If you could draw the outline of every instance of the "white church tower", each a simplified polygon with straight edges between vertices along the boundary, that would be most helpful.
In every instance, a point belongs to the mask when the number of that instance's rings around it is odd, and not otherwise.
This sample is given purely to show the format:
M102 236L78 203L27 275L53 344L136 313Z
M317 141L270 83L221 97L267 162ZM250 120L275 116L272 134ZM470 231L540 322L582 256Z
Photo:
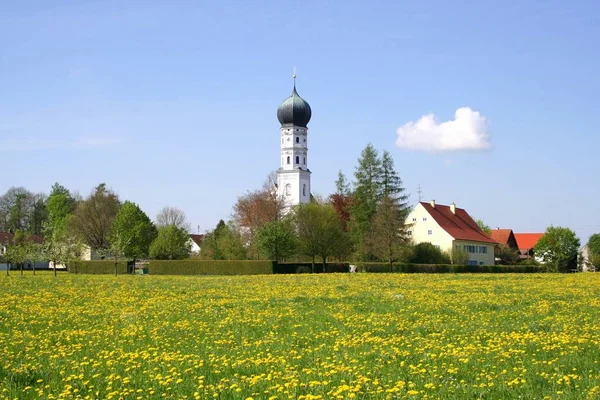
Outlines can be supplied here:
M277 172L277 186L278 194L284 198L288 207L303 203L309 203L311 194L310 181L311 172L308 168L308 130L307 125L311 118L311 109L308 103L297 94L295 82L296 76L294 72L294 87L291 95L280 104L277 111L277 116L281 125L280 132L280 166Z

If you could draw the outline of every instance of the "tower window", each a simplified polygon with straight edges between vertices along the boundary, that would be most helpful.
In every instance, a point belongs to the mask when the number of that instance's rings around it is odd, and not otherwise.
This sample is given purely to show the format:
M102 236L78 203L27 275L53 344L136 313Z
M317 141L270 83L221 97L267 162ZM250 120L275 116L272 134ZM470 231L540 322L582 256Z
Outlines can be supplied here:
M296 156L296 164L299 164L299 156Z
M290 156L287 156L287 164L290 164Z
M306 163L306 157L303 157L303 162L305 166Z
M298 137L296 137L296 143L299 143L300 142L300 138Z
M289 184L286 184L285 190L286 196L290 196L291 194L291 184L287 183Z
M306 196L306 184L303 184L303 196Z

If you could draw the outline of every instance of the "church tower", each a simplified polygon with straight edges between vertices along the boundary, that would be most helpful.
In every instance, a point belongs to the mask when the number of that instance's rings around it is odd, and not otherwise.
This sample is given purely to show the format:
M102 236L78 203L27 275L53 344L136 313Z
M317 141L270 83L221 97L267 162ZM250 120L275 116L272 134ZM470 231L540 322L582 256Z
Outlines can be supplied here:
M278 194L284 198L287 207L310 202L310 177L311 173L308 167L308 147L307 142L308 130L307 125L311 118L311 109L308 103L298 95L295 83L296 76L294 72L294 85L292 94L279 105L277 112L277 117L281 125L280 130L280 166L277 172L277 186Z

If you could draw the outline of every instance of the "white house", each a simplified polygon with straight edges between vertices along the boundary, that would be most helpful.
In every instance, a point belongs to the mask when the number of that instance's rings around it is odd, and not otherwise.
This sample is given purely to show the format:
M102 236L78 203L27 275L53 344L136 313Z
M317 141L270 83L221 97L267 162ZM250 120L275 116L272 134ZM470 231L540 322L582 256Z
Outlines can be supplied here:
M587 243L586 245L581 248L580 253L581 258L582 256L583 272L594 272L598 269L590 262L589 257L589 248Z
M202 242L205 236L206 235L200 234L191 234L189 235L190 239L189 238L190 246L190 253L193 255L199 255L201 250Z
M434 200L429 203L421 201L411 212L405 221L411 226L409 231L414 243L428 242L440 249L441 251L450 253L454 249L462 250L469 256L468 265L494 265L494 247L496 242L486 235L464 209L458 208L453 202L450 206L436 204Z

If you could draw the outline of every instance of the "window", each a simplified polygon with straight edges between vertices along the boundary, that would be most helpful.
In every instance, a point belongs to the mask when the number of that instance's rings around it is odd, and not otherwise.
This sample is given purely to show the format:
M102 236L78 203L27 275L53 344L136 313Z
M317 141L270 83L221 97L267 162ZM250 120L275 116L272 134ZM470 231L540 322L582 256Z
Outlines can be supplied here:
M303 196L306 196L306 184L303 184Z
M290 164L290 156L287 156L287 164Z
M296 160L295 158L296 161L296 164L299 164L299 156L296 156Z
M416 220L418 219L413 217L412 220L414 222L418 221Z
M426 217L422 217L424 218L422 219L424 222L428 220L427 219Z
M432 235L432 230L428 230L428 235Z
M304 137L303 142L306 143L306 139Z
M478 261L476 260L469 260L468 263L468 265L478 265Z
M306 163L306 157L303 157L303 162L305 166Z
M480 253L483 254L487 254L487 247L485 246L480 246Z
M286 184L286 191L285 189L286 196L290 196L291 194L291 184L287 183L289 184Z
M410 236L412 236L412 233L414 233L410 230L406 233Z
M300 138L298 137L296 137L296 143L299 143L300 142Z

